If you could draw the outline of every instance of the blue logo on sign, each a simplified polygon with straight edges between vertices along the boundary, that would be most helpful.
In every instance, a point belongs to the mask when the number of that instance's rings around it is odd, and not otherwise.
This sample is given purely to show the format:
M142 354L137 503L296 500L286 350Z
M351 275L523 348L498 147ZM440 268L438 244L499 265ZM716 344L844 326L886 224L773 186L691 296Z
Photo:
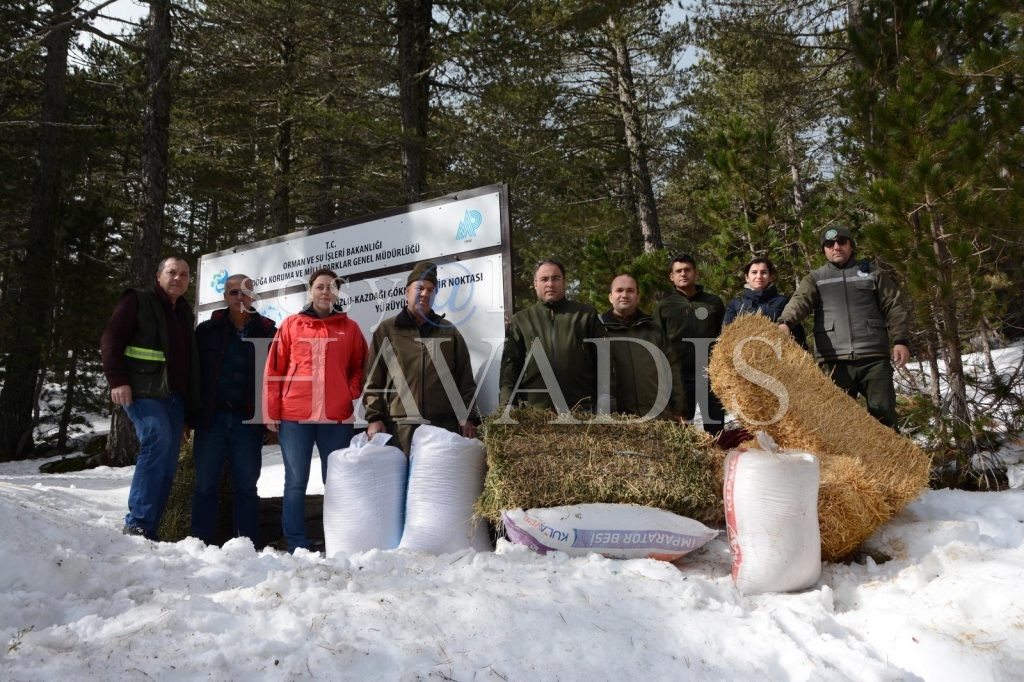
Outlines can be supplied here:
M260 314L272 320L277 324L281 324L286 316L283 310L273 304L260 308Z
M211 286L217 293L222 294L225 288L226 282L228 278L228 273L226 270L222 270L213 275L210 282Z
M466 211L464 216L458 227L458 230L455 238L459 241L466 240L476 236L477 232L483 221L483 217L480 211L472 209Z

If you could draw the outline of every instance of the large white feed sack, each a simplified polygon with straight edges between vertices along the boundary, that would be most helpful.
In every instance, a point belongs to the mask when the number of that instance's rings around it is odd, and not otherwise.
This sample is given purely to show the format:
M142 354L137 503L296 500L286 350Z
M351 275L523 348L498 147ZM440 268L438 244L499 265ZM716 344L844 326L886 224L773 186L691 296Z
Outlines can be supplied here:
M700 522L665 510L637 505L594 503L546 508L505 510L502 517L506 533L513 542L525 545L542 554L555 549L575 557L595 553L618 559L648 558L673 561L702 546L718 535L718 531L709 528Z
M724 494L728 535L733 556L732 575L737 588L744 594L796 591L810 587L818 580L821 569L821 544L818 521L817 504L820 471L818 459L812 454L801 452L774 452L768 449L732 450L726 459Z
M385 433L377 434L369 442L364 432L354 437L349 447L334 451L329 455L323 505L323 521L326 553L328 557L340 552L358 552L373 549L393 549L398 546L402 534L407 463L406 458L401 449L386 445L391 437Z
M486 467L485 448L478 439L470 439L438 427L423 425L414 432L411 446L409 479L406 500L406 521L399 548L438 554L452 552L468 548L484 551L493 550L486 525L482 519L473 520L474 505L483 490Z

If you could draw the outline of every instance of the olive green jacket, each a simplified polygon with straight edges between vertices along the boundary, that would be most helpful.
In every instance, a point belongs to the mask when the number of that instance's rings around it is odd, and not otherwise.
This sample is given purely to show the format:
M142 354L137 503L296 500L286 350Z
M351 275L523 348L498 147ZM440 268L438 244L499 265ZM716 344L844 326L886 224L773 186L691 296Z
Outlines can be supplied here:
M656 348L651 349L633 341L610 341L610 353L615 389L613 411L643 416L647 415L659 398L659 389L665 391L668 401L660 412L653 416L664 419L671 419L682 414L676 407L682 399L681 392L673 385L668 344L663 330L655 322L653 317L638 310L633 318L628 321L614 315L610 309L599 317L610 339L634 339L647 342ZM659 388L659 361L667 371L663 388Z
M718 296L704 291L703 286L696 284L696 292L692 298L675 289L657 304L654 313L655 320L664 331L668 340L675 381L679 383L677 395L684 390L682 386L695 381L699 370L696 365L696 345L685 339L717 339L721 331L725 312L725 305ZM702 368L708 359L702 358ZM692 396L684 396L685 401Z
M499 405L525 403L548 409L555 409L549 393L528 393L523 391L548 389L535 359L526 362L535 339L540 340L540 346L553 370L554 376L569 408L595 409L598 398L597 373L597 347L592 343L585 343L586 339L603 338L607 335L595 311L591 306L563 299L551 304L540 302L514 315L507 331L501 363ZM520 391L514 394L517 383Z
M892 279L867 261L851 260L842 268L827 262L804 278L777 321L793 326L800 324L810 313L814 313L814 353L819 360L851 360L859 358L889 356L891 343L909 345L910 329L909 316L902 303L900 291Z
M474 402L477 387L467 344L458 329L442 317L431 311L426 322L420 327L406 308L398 316L382 321L373 333L368 356L363 401L367 421L416 419L416 411L423 420L450 420L462 416L468 421L479 423L479 415ZM442 361L458 397L450 400L435 360ZM462 406L453 403L459 399L470 408L467 416ZM394 353L381 353L387 342ZM404 385L408 387L405 402L402 398Z

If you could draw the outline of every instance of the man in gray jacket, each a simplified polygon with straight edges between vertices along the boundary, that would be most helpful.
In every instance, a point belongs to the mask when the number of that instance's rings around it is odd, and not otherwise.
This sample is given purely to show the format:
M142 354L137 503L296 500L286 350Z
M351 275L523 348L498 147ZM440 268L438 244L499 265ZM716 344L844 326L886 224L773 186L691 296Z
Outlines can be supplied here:
M888 426L897 428L896 401L893 383L893 365L901 369L909 359L909 317L901 301L901 293L893 280L866 260L854 260L855 244L849 228L840 226L826 229L820 238L827 263L804 278L779 318L779 327L789 332L813 311L814 327L815 357L837 385L852 397L864 395L869 413Z

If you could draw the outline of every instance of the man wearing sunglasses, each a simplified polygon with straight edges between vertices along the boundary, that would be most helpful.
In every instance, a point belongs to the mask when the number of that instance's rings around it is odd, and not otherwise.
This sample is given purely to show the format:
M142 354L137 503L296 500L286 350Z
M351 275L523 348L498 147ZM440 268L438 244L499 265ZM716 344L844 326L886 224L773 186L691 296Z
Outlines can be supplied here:
M837 385L852 397L864 396L869 413L888 426L897 429L896 400L892 379L893 367L902 368L909 359L909 317L902 303L900 291L892 279L866 260L854 260L855 244L850 230L843 226L827 228L821 235L822 250L828 262L804 278L779 318L780 327L788 332L814 311L814 356Z
M256 362L257 346L265 352L267 342L251 342L250 339L272 339L276 332L275 322L253 310L253 282L244 274L234 274L226 280L224 294L225 308L214 311L210 319L198 325L195 332L201 371L202 410L190 415L190 421L195 428L194 452L195 482L193 497L191 534L210 545L217 541L218 494L225 461L229 463L234 514L233 535L247 537L258 545L259 517L257 487L262 461L262 447L265 431L263 423L253 423L257 391L262 385L263 362Z

